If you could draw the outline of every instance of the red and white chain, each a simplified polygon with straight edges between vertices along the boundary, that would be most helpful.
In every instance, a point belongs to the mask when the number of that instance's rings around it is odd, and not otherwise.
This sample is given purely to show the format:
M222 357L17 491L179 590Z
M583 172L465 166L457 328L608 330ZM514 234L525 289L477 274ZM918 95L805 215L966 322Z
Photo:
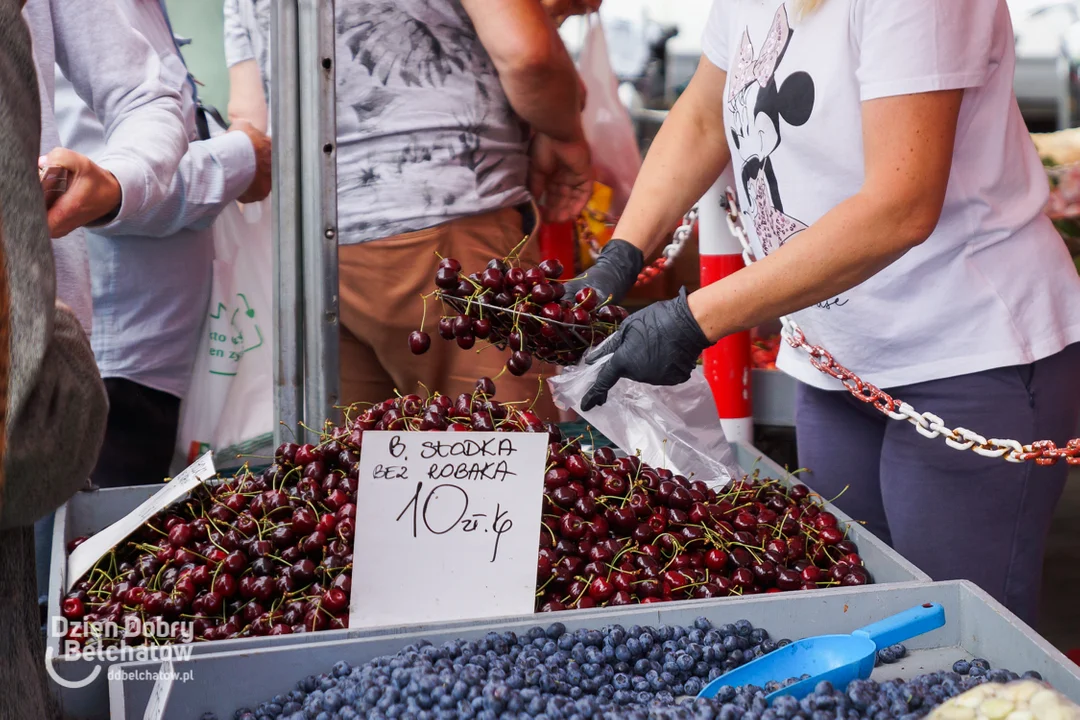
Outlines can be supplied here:
M895 420L905 420L911 423L920 434L931 439L942 437L948 446L962 451L970 450L985 457L1000 458L1016 463L1034 460L1037 465L1052 465L1063 459L1071 465L1080 465L1080 439L1070 440L1065 447L1058 448L1053 441L1046 440L1024 445L1015 440L988 438L963 427L949 428L940 417L929 412L920 413L907 403L900 401L874 385L866 382L837 362L826 349L808 343L803 332L795 321L788 317L781 317L782 336L789 345L808 354L811 364L820 371L839 380L854 397L873 406L882 413ZM734 192L727 189L725 207L729 229L742 245L745 265L751 265L755 259L744 228Z
M671 242L664 248L660 256L654 261L642 269L634 286L638 287L650 283L666 270L671 267L691 237L698 217L698 209L696 205L685 214L679 227L674 231ZM578 228L579 233L586 239L593 261L598 257L602 249L600 242L588 229L587 223L583 219L579 219ZM592 213L594 218L602 220L606 224L614 224L613 218ZM586 210L586 214L593 211Z

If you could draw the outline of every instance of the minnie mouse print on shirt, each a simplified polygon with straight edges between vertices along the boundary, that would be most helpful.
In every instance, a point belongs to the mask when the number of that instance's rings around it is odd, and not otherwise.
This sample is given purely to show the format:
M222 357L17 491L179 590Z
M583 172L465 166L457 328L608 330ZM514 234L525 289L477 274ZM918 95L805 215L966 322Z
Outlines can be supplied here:
M745 29L729 73L727 99L736 175L742 184L747 205L744 210L751 218L763 252L767 254L807 227L805 223L785 213L781 189L774 170L772 156L781 148L784 131L805 125L814 109L815 87L810 75L803 71L792 72L779 84L776 76L794 32L790 25L785 5L780 4L760 51L756 55L749 29Z

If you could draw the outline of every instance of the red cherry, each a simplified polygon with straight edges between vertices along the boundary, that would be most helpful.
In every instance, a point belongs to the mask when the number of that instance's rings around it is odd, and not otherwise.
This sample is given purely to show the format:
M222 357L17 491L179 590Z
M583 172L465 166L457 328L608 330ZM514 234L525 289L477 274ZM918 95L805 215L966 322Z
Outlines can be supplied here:
M814 524L816 528L821 529L828 527L838 527L838 520L832 513L825 511L827 512L820 512L814 519Z
M349 499L345 492L340 489L335 489L327 495L323 502L329 509L336 511L348 503Z
M731 580L735 585L745 589L751 587L754 582L754 575L752 571L745 567L740 567L733 572L731 576Z
M821 542L827 545L835 545L844 539L844 533L838 527L826 527L820 531L820 535L819 535Z
M324 608L333 613L340 612L348 607L348 597L345 592L340 589L333 588L324 593L322 600L322 604Z
M571 513L566 513L560 520L560 535L569 540L579 540L584 537L588 528L581 517Z
M82 618L86 612L82 600L76 597L66 597L61 604L61 612L63 616L69 620L77 620Z
M803 579L799 572L793 569L787 568L781 568L778 572L776 584L778 588L785 591L796 590L804 583Z
M414 331L408 335L409 348L413 354L420 355L426 353L430 347L431 343L431 339L428 333L421 331Z
M305 444L296 449L295 460L297 465L304 466L319 458L319 455L312 444Z
M629 592L632 588L634 577L633 575L627 572L617 572L612 575L611 582L617 591L624 591Z
M870 580L869 574L862 567L855 567L857 568L852 568L850 572L842 578L841 583L842 586L859 586L867 584Z
M610 599L616 593L616 588L607 580L601 577L597 577L589 584L588 591L588 596L596 602L604 602Z
M594 288L586 287L578 291L575 295L575 300L579 307L586 311L594 309L598 303L598 296Z
M490 336L492 329L492 324L489 319L483 318L485 319L477 319L473 321L473 333L476 338L485 339Z
M441 317L438 322L438 334L445 340L453 340L455 336L453 326L454 318L450 317Z
M569 481L569 474L566 469L557 467L547 471L544 479L546 489L553 490L565 486Z
M291 522L291 527L294 533L298 535L306 535L311 533L317 526L318 520L314 512L310 508L302 507L293 511Z

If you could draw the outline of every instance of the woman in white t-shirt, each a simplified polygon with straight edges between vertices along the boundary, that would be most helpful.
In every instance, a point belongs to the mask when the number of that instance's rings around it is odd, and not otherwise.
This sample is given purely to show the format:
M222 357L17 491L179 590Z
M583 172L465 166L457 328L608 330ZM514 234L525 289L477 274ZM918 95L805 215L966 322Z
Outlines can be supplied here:
M1061 240L1043 214L1048 185L1013 96L1013 37L1006 0L715 0L703 41L704 55L695 76L651 146L627 209L597 265L577 282L618 298L632 286L643 259L731 161L745 224L759 262L694 294L658 303L631 317L607 350L614 353L583 406L600 404L619 377L665 385L687 380L702 349L718 339L788 313L796 319L811 343L821 345L861 377L919 408L988 437L1065 442L1076 427L1080 386L1080 280ZM800 463L812 470L807 482L827 497L841 494L837 503L935 578L970 578L1028 620L1035 616L1046 533L1067 469L1004 462L954 450L874 411L810 365L805 355L784 347L777 365L800 381L796 415Z

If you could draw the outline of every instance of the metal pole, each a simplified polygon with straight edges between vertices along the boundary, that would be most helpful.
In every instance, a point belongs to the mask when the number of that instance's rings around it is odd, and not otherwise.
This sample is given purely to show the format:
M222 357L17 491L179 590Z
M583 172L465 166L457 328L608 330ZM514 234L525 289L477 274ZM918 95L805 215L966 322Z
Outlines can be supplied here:
M319 428L325 420L336 421L339 392L338 246L337 217L335 65L334 0L299 0L299 41L300 133L302 258L305 318L304 331L304 418L309 427Z
M753 444L753 426L751 389L750 332L742 332L724 338L703 353L704 370L714 396L724 432L729 441ZM743 268L742 249L738 240L728 229L725 212L720 203L726 188L734 185L733 171L729 165L699 203L699 246L702 287L715 282Z
M303 398L303 305L301 277L299 188L300 184L300 167L298 155L300 144L300 128L297 61L299 56L296 0L273 0L271 29L271 61L273 69L270 104L274 148L272 160L273 258L275 287L273 319L275 332L273 371L275 387L274 404L275 416L280 422L274 429L275 445L293 438L298 429Z

